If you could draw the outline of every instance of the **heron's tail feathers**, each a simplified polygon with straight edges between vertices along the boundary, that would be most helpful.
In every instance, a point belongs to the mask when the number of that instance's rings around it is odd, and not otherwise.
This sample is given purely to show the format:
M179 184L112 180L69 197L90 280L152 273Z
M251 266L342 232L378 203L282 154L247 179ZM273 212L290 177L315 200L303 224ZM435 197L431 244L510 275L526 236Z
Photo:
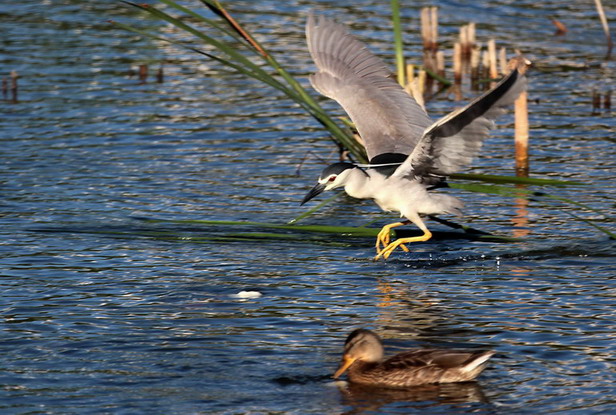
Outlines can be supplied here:
M464 206L462 202L458 198L445 194L431 194L431 198L433 202L436 209L435 214L451 214L457 216L462 216L462 210Z

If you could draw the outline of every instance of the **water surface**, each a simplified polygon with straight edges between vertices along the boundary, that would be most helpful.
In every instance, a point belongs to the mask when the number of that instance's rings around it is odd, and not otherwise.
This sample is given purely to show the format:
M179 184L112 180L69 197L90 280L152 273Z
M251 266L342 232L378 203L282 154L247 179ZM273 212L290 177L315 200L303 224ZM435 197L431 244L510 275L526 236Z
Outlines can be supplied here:
M187 52L119 30L106 21L113 19L173 35L169 28L117 2L27 1L0 7L3 18L0 60L3 78L12 70L19 72L19 103L1 102L1 264L0 407L3 413L393 413L463 414L610 413L616 411L614 364L615 244L587 224L574 220L566 211L613 226L602 214L563 205L564 213L532 200L526 208L507 198L454 191L466 204L464 224L506 236L528 233L526 242L505 244L446 239L416 245L410 254L396 253L389 262L373 262L373 240L306 236L305 241L220 239L231 231L212 226L143 220L248 220L282 223L305 211L297 205L324 164L309 156L298 178L295 166L309 150L331 161L337 156L320 125L274 91ZM589 186L547 190L607 212L614 208L614 110L591 115L591 91L614 89L614 62L604 62L605 45L592 2L440 2L441 38L448 49L460 25L476 20L481 42L493 36L499 45L522 50L537 65L530 75L531 169L534 177L563 178L585 182ZM407 391L368 390L331 382L347 333L359 326L380 332L390 353L413 347L493 348L497 353L477 383L419 388ZM389 1L310 2L234 2L230 7L303 82L313 68L304 45L303 27L308 10L335 15L391 62ZM482 173L513 174L511 116L502 119L470 171ZM361 225L373 221L376 227L393 220L370 203L342 198L304 223ZM419 59L418 11L427 1L403 7L408 59ZM427 104L435 117L461 104L445 95ZM143 84L128 73L142 63L150 66L150 78ZM556 37L548 16L555 16L569 27L567 35ZM166 81L157 84L153 73L163 64ZM609 19L616 20L616 8L604 3ZM241 298L241 291L259 292L259 297ZM431 230L448 231L442 224L430 223ZM322 100L327 109L340 111L333 102Z

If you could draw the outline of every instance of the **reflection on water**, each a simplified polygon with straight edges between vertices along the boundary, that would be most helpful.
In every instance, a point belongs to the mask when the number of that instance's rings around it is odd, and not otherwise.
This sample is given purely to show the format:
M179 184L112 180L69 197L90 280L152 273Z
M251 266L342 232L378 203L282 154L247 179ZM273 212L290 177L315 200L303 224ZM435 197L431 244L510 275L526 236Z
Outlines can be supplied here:
M304 212L298 204L323 162L308 156L300 178L294 168L308 151L331 158L332 146L318 124L271 89L227 72L191 53L118 30L106 22L109 18L174 35L171 29L115 2L25 1L0 7L4 19L0 53L4 78L14 69L20 75L18 102L1 101L0 234L0 409L2 413L298 413L614 413L614 245L584 223L537 203L451 190L466 202L464 223L487 232L525 237L524 242L501 244L446 238L423 243L387 262L371 262L373 239L308 237L303 240L241 238L253 230L179 224L172 220L197 219L284 222ZM601 62L605 47L592 2L494 2L437 2L444 45L450 42L461 24L476 20L481 41L495 36L501 45L520 48L537 65L530 75L531 174L537 177L561 177L586 182L588 186L549 190L607 212L613 205L614 118L610 110L591 116L590 90L614 88L614 62ZM415 347L482 347L498 351L476 384L429 386L405 391L371 390L353 385L333 387L331 382L347 332L356 327L374 328L383 338L389 354ZM376 51L390 57L389 2L365 0L329 2L271 2L234 1L228 5L307 86L305 75L312 70L303 38L304 15L311 9L344 19ZM304 223L359 225L390 222L373 205L342 198ZM505 117L471 170L482 173L513 174L510 118ZM403 14L409 60L422 55L416 24L420 3L405 6ZM144 64L165 70L164 83L141 83L127 72ZM430 113L445 113L459 104L444 96L428 102ZM553 15L568 26L568 34L554 38L547 17ZM612 227L607 215L566 207L571 212ZM432 226L446 236L449 229L435 222ZM609 19L616 11L612 4L604 4ZM237 297L243 291L259 292L261 296ZM334 103L323 99L325 108L340 111Z
M379 410L388 404L395 403L396 412L401 412L406 409L423 410L429 411L431 407L445 406L450 413L468 413L468 406L455 404L481 403L488 404L488 400L484 395L479 384L475 382L469 382L449 384L440 384L419 386L409 389L392 389L378 388L342 382L337 382L341 392L342 404L353 409L341 413L346 414L361 414Z

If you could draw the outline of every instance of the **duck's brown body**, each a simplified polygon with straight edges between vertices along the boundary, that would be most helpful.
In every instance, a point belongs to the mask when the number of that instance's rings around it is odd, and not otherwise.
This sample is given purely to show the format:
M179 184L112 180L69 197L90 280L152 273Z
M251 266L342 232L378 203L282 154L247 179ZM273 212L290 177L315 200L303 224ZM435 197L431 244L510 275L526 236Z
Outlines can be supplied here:
M487 360L494 354L490 351L468 352L441 350L417 350L399 354L382 362L371 362L355 361L348 369L348 377L351 382L378 386L397 387L408 387L431 383L441 383L462 382L475 379L484 369ZM482 359L483 363L477 364L470 370L466 367Z
M379 337L373 332L363 329L357 329L347 339L341 367L333 377L337 377L348 369L348 380L354 383L378 386L401 388L433 383L442 383L461 382L473 380L484 370L487 360L495 353L491 351L471 351L428 349L414 350L398 354L384 361L382 344Z

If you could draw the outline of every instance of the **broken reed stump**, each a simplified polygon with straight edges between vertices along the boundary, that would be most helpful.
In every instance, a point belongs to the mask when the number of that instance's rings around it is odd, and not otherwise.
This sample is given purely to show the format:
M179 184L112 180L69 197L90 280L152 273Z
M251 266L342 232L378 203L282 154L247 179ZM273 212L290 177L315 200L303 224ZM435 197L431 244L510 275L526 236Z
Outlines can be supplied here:
M446 79L445 66L445 61L444 52L442 51L437 51L436 54L436 72L441 78Z
M507 67L508 67L507 57L506 52L506 48L502 46L499 50L498 60L499 64L499 71L501 75L506 75L508 71Z
M453 62L454 84L457 85L461 85L463 76L463 63L462 50L462 46L460 42L456 42L454 45L453 56Z
M607 111L611 110L611 96L612 92L610 88L603 94L596 90L598 89L592 89L592 115L596 115L600 113L602 108Z
M529 171L528 143L529 139L528 104L527 92L525 89L515 101L514 106L515 130L515 142L516 176L523 177L528 177ZM517 68L520 73L524 74L530 65L530 61L519 55L511 59L508 65L509 71Z
M495 40L491 39L487 44L487 48L482 51L481 45L476 40L476 24L471 22L460 27L458 41L454 43L452 56L453 82L454 86L453 91L458 99L463 98L459 86L463 83L465 74L470 74L471 90L486 90L495 85L500 75L507 73L506 49L502 47L497 51ZM407 86L412 82L418 82L416 89L422 90L422 94L427 95L431 93L434 80L431 74L435 74L445 80L445 70L444 53L438 50L438 9L434 7L424 7L421 11L421 31L423 47L423 66L428 74L424 78L421 74L417 77L414 76L414 66L406 66L406 75L409 80Z
M458 41L453 44L453 76L454 80L451 91L455 94L455 99L460 100L462 96L461 87L465 73L470 73L470 80L471 88L476 89L480 86L487 89L496 85L499 77L516 68L523 74L531 63L520 55L507 62L506 55L506 50L503 46L497 51L495 39L488 40L486 49L482 51L481 45L476 42L475 23L470 23L460 28ZM424 68L441 76L445 73L443 53L439 51L437 38L438 34L437 9L433 7L426 7L421 10L421 29L424 53ZM528 110L528 100L527 93L523 92L515 101L515 143L516 175L527 178L529 171L528 145L529 135ZM428 80L428 71L421 69L416 77L414 65L408 64L406 68L407 83L404 89L410 94L423 106L423 97L430 91L431 85ZM606 105L612 105L608 98Z
M421 27L421 32L423 47L423 67L429 72L434 73L438 73L438 17L438 8L434 6L430 7L425 7L421 9L420 17ZM428 77L424 86L424 92L431 92L433 84L433 77Z
M463 63L462 70L465 74L470 72L470 63L472 52L475 47L476 43L476 30L475 23L471 23L461 26L459 30L459 41L461 49L462 63Z
M148 71L148 65L144 64L140 64L142 65L139 65L138 73L138 77L140 84L144 84L147 83Z
M529 134L528 117L528 103L527 92L523 91L516 100L514 106L515 128L515 147L516 169L516 176L523 177L528 177L529 170L528 147Z
M18 103L18 80L19 76L17 72L13 70L10 74L8 78L6 77L2 79L2 89L3 99L13 104ZM10 94L10 100L9 97L9 92Z
M606 39L607 45L607 50L605 60L609 60L611 56L611 53L613 45L608 23L601 1L602 0L595 0L595 3Z
M554 34L554 36L561 36L567 33L567 29L565 25L554 17L551 16L550 19L553 25L555 26L556 30Z
M481 89L485 90L489 89L490 82L484 81L491 79L490 74L490 56L488 50L483 50L482 55L481 61L482 69L480 70L482 85Z
M471 50L470 73L471 89L475 91L479 89L480 65L481 50L479 45L477 45Z
M592 94L592 113L593 115L597 114L600 110L601 104L601 97L599 93L596 89L593 89Z
M149 70L149 64L141 64L137 66L137 70L135 70L131 67L128 71L128 77L132 78L136 75L140 85L141 84L145 84L148 82ZM155 78L157 83L164 83L164 68L162 62L159 67L156 71Z
M488 42L488 67L489 65L488 72L490 83L489 82L490 88L496 87L498 75L497 64L496 43L494 39L490 39Z

